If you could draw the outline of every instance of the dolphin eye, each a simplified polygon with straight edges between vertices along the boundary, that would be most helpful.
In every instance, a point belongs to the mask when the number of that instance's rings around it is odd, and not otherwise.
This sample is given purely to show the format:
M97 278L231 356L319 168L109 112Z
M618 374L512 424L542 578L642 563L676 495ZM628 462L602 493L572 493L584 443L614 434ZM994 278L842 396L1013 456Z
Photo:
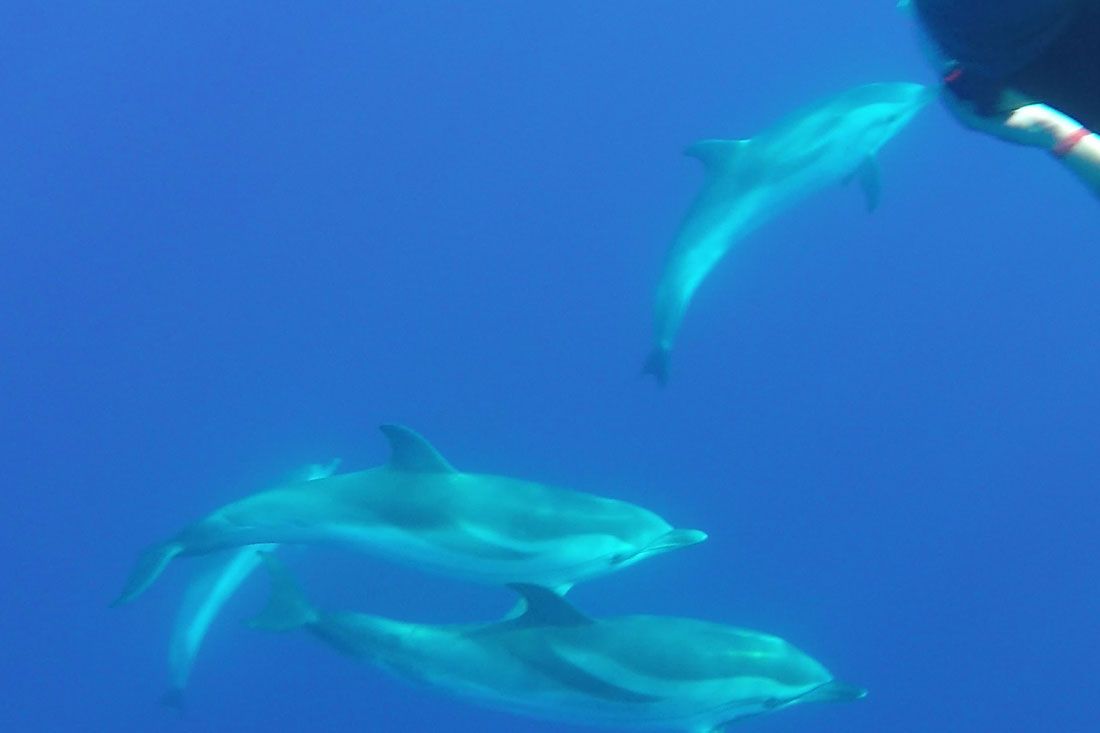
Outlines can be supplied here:
M777 708L782 703L779 699L774 697L763 699L762 706L764 708L770 710Z

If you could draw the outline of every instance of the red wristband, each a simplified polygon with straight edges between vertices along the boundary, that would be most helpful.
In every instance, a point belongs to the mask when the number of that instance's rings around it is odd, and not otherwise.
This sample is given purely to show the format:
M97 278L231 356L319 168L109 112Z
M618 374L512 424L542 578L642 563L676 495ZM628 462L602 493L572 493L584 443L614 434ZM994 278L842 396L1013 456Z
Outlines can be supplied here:
M1064 157L1070 153L1077 144L1092 133L1086 128L1082 127L1077 130L1056 143L1052 149L1052 153L1059 158Z

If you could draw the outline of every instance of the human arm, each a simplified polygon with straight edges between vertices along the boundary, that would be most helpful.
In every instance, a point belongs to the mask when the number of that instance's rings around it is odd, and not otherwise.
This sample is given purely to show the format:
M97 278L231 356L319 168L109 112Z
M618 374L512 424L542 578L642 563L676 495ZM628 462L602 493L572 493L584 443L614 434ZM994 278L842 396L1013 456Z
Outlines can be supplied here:
M1073 119L1041 103L1019 108L1010 114L1003 124L1014 132L1034 137L1039 145L1047 148L1059 158L1073 173L1100 196L1100 136L1086 129Z
M971 104L948 91L943 96L950 110L967 126L1013 143L1048 150L1096 194L1100 196L1100 136L1085 129L1075 120L1045 104L1026 104L1005 115L991 117L979 115Z

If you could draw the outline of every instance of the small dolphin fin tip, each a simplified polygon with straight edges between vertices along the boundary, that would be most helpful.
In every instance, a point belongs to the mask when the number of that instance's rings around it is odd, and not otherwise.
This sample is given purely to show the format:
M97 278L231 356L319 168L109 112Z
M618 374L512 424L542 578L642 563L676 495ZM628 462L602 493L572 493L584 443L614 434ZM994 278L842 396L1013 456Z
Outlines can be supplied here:
M123 590L117 598L111 602L110 607L117 607L128 603L144 592L160 575L172 559L183 551L183 547L177 542L169 542L153 546L148 549L140 556L136 565L132 571Z
M393 469L413 473L451 473L456 471L431 444L416 432L405 426L393 424L384 424L379 427L391 445L391 457L388 465Z
M337 457L326 463L320 464L311 464L307 466L303 473L303 479L306 481L314 481L328 478L335 474L343 459Z
M592 624L592 620L579 611L553 590L545 587L531 584L514 583L507 586L522 596L521 604L527 605L514 621L521 626L578 626ZM519 605L510 613L515 614Z
M651 375L656 379L659 385L663 387L667 385L669 370L669 349L662 346L658 346L651 352L643 366L642 371L643 375Z

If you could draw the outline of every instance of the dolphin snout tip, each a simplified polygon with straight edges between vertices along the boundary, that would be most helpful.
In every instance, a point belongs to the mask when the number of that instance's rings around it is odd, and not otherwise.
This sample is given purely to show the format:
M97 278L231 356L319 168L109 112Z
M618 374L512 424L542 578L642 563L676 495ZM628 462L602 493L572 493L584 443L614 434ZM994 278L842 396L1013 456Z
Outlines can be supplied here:
M708 539L709 535L704 531L695 529L685 530L686 540L687 540L686 544L698 544Z
M919 87L915 94L915 102L918 107L922 107L928 104L938 97L940 92L939 86L931 85L918 85Z
M861 700L867 697L868 693L867 688L857 685L846 683L838 680L834 680L820 688L823 693L822 699L826 701L854 701Z

